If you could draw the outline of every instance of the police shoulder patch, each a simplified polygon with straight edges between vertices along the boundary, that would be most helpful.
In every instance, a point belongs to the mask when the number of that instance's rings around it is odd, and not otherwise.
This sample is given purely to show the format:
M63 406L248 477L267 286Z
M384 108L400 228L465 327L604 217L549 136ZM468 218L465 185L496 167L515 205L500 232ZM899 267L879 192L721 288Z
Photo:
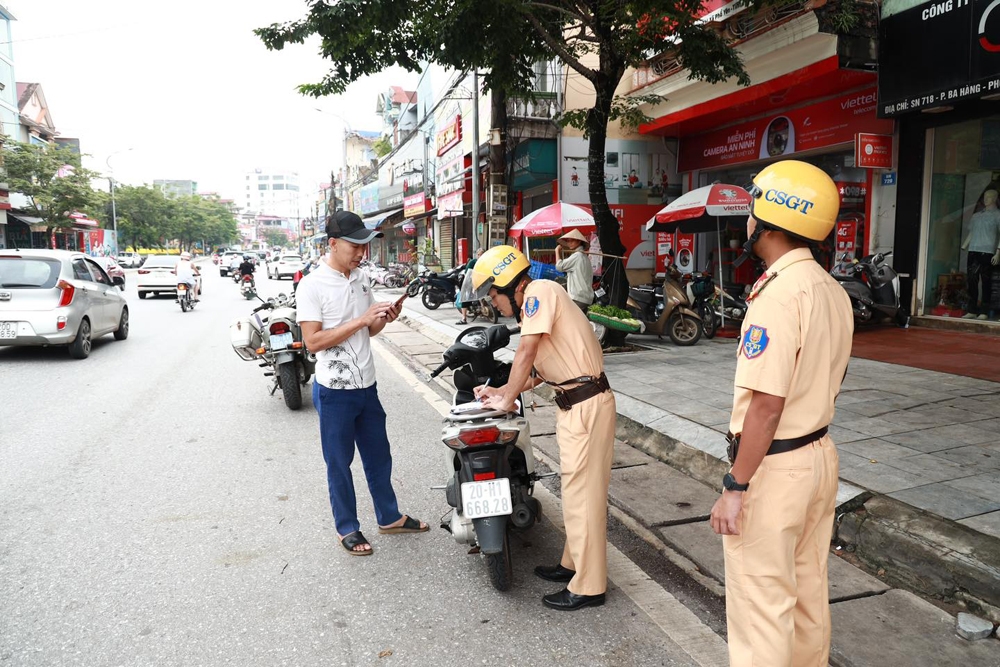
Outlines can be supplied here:
M751 325L746 331L741 346L742 352L747 359L753 359L763 354L769 342L766 328L755 325Z
M524 312L527 317L531 317L535 315L538 311L540 302L538 298L534 296L530 296L525 300L524 307Z

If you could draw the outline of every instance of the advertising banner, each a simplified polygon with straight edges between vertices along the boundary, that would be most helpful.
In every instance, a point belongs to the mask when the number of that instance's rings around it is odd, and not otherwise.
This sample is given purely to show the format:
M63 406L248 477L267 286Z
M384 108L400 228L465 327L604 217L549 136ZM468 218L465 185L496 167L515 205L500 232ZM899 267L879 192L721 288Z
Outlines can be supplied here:
M879 70L878 105L879 114L887 117L1000 93L1000 3L996 0L885 0L882 4L882 16L879 25Z
M361 188L359 192L359 199L360 213L365 214L373 213L379 210L379 183L372 183Z
M876 89L872 87L861 91L847 94L752 121L737 124L727 128L681 139L678 160L678 172L685 172L784 156L789 157L799 152L854 142L857 133L893 134L893 122L876 117Z
M836 227L836 253L838 257L845 253L849 254L851 258L855 257L857 226L855 221L846 220L837 222Z
M85 254L95 257L116 257L118 254L118 249L116 236L113 230L98 229L81 233L83 238L84 246L83 250Z
M417 193L404 197L404 207L403 214L405 218L414 217L423 214L428 210L428 201L424 192Z
M860 168L892 169L892 157L893 139L892 135L884 135L864 133L860 133L856 135L855 150L855 165Z

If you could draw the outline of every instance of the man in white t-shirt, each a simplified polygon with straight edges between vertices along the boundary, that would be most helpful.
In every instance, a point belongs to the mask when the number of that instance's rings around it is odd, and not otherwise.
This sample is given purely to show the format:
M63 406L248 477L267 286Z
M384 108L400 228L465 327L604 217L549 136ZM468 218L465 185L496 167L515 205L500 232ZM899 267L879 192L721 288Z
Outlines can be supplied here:
M200 274L197 268L192 262L190 253L186 252L182 252L174 271L177 276L178 283L184 282L191 286L193 298L197 302L200 298L200 292L197 278Z
M357 215L348 211L338 211L326 220L329 251L317 267L300 281L296 295L298 320L306 347L317 356L313 400L319 414L321 442L327 467L330 499L338 536L344 549L351 555L366 556L372 553L371 545L361 532L357 514L355 489L350 468L356 447L361 457L381 534L427 532L429 525L400 513L391 481L392 460L386 429L386 416L377 394L374 362L369 339L398 317L401 309L390 302L375 302L368 276L358 268L370 241L383 234L368 229Z

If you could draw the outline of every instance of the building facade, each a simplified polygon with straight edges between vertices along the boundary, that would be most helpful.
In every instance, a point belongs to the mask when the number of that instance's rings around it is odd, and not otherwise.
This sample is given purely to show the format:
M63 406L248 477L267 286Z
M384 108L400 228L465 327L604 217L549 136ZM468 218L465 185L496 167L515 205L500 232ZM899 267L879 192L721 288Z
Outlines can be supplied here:
M19 124L12 40L12 22L16 20L14 16L4 5L0 4L0 87L0 136L16 136L19 130ZM7 248L7 212L11 207L9 191L6 182L0 182L0 249Z

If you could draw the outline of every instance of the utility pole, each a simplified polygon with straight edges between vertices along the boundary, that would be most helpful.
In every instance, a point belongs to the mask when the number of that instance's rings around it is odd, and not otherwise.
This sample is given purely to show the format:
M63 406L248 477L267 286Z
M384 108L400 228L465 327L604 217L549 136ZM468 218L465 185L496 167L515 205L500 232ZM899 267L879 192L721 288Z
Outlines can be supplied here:
M479 131L479 86L478 73L474 68L473 73L472 107L473 123L472 178L472 207L473 229L472 257L476 257L476 252L480 246L479 227L480 203L480 182L479 149L480 136Z

